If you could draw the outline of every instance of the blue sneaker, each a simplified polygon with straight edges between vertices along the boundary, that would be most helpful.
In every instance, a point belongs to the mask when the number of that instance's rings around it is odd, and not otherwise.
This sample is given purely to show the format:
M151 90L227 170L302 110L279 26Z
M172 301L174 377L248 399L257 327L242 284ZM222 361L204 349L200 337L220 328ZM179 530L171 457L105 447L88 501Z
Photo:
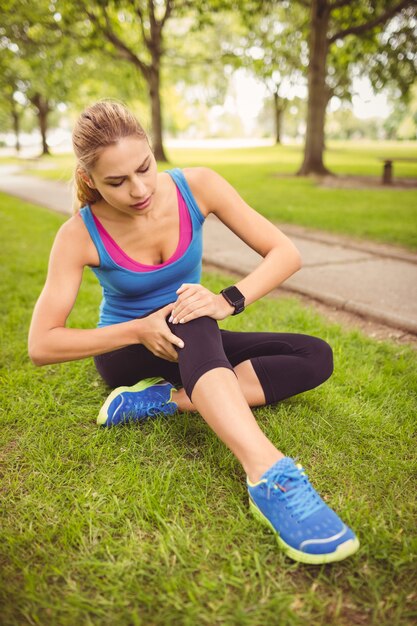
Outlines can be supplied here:
M172 384L163 380L162 378L148 378L140 381L136 384L130 387L126 386L119 387L112 391L101 408L97 420L97 424L104 426L112 426L130 421L142 421L149 417L159 414L171 415L177 411L177 404L171 400L174 388Z
M251 511L257 519L272 529L277 535L278 542L286 554L294 560L309 564L322 564L341 560L355 553L359 547L359 541L350 528L343 523L333 510L326 505L311 485L301 466L295 464L291 458L284 457L263 474L258 483L252 483L247 479Z

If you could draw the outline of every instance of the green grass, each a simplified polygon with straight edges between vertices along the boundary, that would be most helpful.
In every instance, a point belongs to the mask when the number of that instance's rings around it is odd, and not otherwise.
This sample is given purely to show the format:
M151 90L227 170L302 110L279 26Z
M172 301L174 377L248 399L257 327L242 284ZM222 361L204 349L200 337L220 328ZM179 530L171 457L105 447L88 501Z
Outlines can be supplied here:
M273 330L311 333L330 341L335 355L335 374L322 387L272 407L256 409L256 416L265 432L285 453L300 458L320 492L359 534L362 548L354 557L336 565L316 567L293 564L280 553L273 537L249 515L243 469L197 414L183 414L111 430L99 429L95 417L108 392L89 360L35 369L26 355L26 337L32 309L44 279L49 248L63 217L0 195L2 229L1 334L2 338L0 460L0 620L3 626L145 625L328 626L370 625L403 626L417 623L416 564L415 422L417 381L416 354L410 347L372 341L356 331L345 332L292 299L264 299L222 325L232 330ZM95 325L100 294L91 272L87 272L70 324L88 327ZM215 291L228 282L228 278L206 273L203 282Z
M170 166L188 166L205 165L213 168L228 179L252 206L271 220L279 223L298 224L308 227L407 247L412 250L417 250L417 189L398 190L386 188L368 189L341 189L321 187L315 180L290 176L297 170L302 158L301 146L275 146L258 148L213 150L205 149L175 149L169 150ZM390 156L417 157L417 142L330 142L326 155L326 163L331 170L339 175L381 176L382 168L380 157ZM74 162L70 155L58 155L41 160L42 169L30 168L30 172L42 177L65 181L71 178ZM394 177L417 178L417 163L394 163ZM168 164L161 164L161 169L165 169Z
M0 156L0 165L22 165L22 159L16 156Z

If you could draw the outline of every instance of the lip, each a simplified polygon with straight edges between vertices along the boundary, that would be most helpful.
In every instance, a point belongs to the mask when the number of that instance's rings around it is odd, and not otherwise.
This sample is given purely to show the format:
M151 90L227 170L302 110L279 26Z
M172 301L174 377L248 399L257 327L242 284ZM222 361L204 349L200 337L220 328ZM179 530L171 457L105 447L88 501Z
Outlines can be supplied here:
M149 204L151 200L152 196L147 197L144 201L140 202L130 205L131 208L137 209L141 209L146 208Z

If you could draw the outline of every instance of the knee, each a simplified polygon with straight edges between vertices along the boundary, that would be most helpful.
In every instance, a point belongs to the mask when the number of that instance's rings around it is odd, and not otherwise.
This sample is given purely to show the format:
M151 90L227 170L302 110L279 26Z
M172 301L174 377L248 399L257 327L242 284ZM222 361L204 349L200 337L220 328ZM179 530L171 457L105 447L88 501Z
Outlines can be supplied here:
M332 375L334 367L333 362L333 352L331 346L325 341L316 337L311 337L312 340L310 345L309 358L312 375L315 381L315 386L320 384L327 380Z
M204 316L190 321L184 324L173 324L166 319L171 332L184 340L188 338L204 340L202 338L210 338L213 336L221 335L218 326L217 321L207 316Z
M178 355L178 361L182 383L190 400L192 393L195 384L200 377L209 370L221 367L231 369L233 369L225 354L222 342L221 335L217 322L210 317L204 316L183 324L176 324L168 323L171 331L185 341L183 349L177 349Z

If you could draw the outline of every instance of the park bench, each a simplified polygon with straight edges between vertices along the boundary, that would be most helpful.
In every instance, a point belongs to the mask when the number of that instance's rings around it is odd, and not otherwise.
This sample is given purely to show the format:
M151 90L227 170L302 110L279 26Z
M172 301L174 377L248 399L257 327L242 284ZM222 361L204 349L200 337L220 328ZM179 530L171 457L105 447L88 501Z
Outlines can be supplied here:
M384 157L379 160L382 160L384 164L383 166L382 181L383 184L391 184L393 176L393 161L413 162L417 162L417 158L397 157Z

